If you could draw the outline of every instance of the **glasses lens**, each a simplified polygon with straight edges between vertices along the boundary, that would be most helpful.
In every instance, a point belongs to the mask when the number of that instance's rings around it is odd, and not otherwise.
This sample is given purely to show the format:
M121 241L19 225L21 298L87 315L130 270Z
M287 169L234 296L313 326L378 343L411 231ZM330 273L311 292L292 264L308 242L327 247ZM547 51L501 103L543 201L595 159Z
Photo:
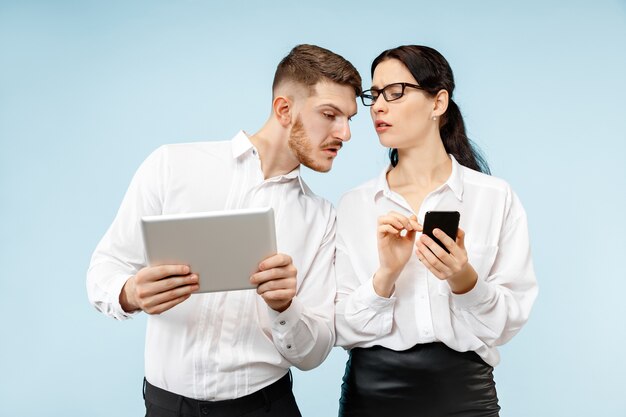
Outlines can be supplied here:
M402 97L403 95L403 86L400 82L396 84L391 84L385 87L384 90L384 94L387 101L391 101L396 100Z
M376 100L378 96L378 93L371 90L366 90L361 94L361 98L364 105L367 106L372 106Z

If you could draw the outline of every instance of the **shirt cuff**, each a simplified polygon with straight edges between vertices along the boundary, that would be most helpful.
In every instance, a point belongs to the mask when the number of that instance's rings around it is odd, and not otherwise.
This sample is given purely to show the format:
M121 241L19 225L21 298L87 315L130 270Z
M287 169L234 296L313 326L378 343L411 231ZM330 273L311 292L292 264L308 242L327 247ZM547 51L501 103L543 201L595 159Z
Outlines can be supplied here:
M303 313L303 304L295 297L294 297L289 307L284 312L277 312L268 306L269 315L273 322L273 329L280 334L283 334L295 325L300 319Z
M396 297L394 296L395 290L389 298L378 295L374 289L373 282L373 278L371 278L356 290L357 294L356 296L360 303L363 303L373 310L380 312L387 310L395 305Z
M131 276L120 276L112 280L111 285L111 292L114 296L112 298L110 302L112 308L111 315L116 319L121 320L125 320L133 317L141 312L141 309L131 312L126 312L122 307L119 300L123 287L130 277Z
M291 362L299 360L299 353L302 347L303 341L298 339L296 334L297 330L297 325L301 319L303 314L303 306L295 296L289 307L284 311L279 313L268 307L270 316L273 320L272 331L274 344L284 357Z
M452 292L451 293L453 304L455 308L460 309L467 310L486 302L492 297L492 289L489 284L484 281L485 280L478 279L474 287L466 293L462 294L456 294Z

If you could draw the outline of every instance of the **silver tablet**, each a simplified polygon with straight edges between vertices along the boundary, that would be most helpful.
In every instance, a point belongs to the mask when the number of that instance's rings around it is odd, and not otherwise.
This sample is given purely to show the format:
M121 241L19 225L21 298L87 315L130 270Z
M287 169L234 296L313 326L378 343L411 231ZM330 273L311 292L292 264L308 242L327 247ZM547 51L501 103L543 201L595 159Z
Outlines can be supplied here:
M141 222L145 249L149 265L181 264L190 265L191 271L199 275L199 292L212 292L255 288L249 281L250 276L258 270L259 263L266 258L277 253L273 208L264 208L154 216L142 217Z

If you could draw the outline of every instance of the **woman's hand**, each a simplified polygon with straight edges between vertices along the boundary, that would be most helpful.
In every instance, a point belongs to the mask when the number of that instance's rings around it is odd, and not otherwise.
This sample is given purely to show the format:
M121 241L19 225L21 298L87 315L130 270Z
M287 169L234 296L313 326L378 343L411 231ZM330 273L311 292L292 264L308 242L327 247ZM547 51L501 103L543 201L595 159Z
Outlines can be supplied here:
M387 214L379 217L378 222L377 235L379 258L380 266L374 277L374 288L377 294L384 297L389 297L393 292L396 281L400 273L412 255L416 232L422 230L415 215L408 217L392 211Z
M458 294L462 294L471 290L475 285L477 281L477 274L473 268L468 262L467 252L464 245L465 232L459 227L456 242L442 231L436 228L433 232L434 236L443 243L450 253L448 253L436 243L428 235L422 235L416 244L417 248L415 252L422 263L438 278L442 280L447 280L452 292Z

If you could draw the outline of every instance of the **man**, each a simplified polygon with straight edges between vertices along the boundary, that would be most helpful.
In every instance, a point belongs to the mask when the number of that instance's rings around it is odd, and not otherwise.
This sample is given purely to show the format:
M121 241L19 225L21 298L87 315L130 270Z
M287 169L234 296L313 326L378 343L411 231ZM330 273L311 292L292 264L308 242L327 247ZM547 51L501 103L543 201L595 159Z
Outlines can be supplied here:
M113 223L95 250L88 273L87 286L90 300L97 309L117 319L126 319L141 311L149 314L145 354L145 397L148 416L193 415L300 416L291 390L290 365L306 370L316 367L325 359L334 343L334 250L335 214L331 204L314 195L299 176L300 163L319 172L328 172L344 142L350 139L349 119L356 113L356 97L361 91L361 77L349 62L328 50L312 45L298 45L278 65L273 84L272 112L264 126L252 136L240 131L231 141L162 146L146 159L135 175ZM184 265L147 267L140 228L141 216L257 207L270 206L275 210L278 254L262 261L257 272L250 279L257 290L190 295L198 288L198 277Z

